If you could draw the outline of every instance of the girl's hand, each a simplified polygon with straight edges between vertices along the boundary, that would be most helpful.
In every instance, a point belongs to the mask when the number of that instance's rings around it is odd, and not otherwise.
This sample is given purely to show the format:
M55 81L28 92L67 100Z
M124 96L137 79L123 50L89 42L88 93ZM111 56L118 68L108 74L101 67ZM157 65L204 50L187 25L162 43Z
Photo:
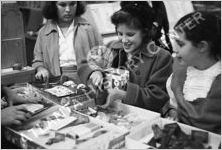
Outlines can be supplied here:
M178 114L176 110L174 109L170 109L172 110L169 110L167 117L167 118L171 120L178 121Z
M108 89L108 93L109 93L106 100L106 103L104 105L100 106L105 109L106 108L111 105L113 101L117 100L121 100L125 99L126 95L126 92L122 90L116 89Z
M92 73L89 79L91 79L93 85L97 87L101 85L103 82L103 76L101 72L100 71L96 71Z
M186 79L186 75L187 65L183 63L184 64L179 63L178 59L176 58L174 59L173 68L173 73L171 83L171 88L174 93L176 92L176 90L182 91L183 89L184 82Z
M31 114L27 113L27 112L26 108L22 105L17 105L19 106L11 106L1 110L1 125L5 126L12 125L20 125L25 121L31 117Z
M46 68L42 67L39 67L37 70L37 72L35 76L35 78L45 82L49 79L49 72Z

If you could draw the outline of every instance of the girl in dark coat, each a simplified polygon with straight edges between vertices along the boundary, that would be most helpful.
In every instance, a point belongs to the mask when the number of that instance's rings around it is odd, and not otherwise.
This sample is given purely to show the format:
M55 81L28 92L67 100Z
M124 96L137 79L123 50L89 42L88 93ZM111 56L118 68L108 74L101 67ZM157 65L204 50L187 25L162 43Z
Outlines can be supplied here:
M107 99L104 99L105 104L103 106L107 108L112 101L119 99L124 103L151 110L159 113L163 105L167 102L169 98L165 87L167 78L168 78L172 71L172 59L169 52L159 47L152 41L154 24L154 17L153 10L146 1L142 2L125 1L121 3L121 9L113 14L111 18L112 23L115 25L117 34L120 40L109 43L107 47L98 47L92 50L87 63L82 65L78 71L80 77L85 84L90 79L95 86L102 86L104 74L103 75L103 70L110 67L125 69L129 71L129 80L125 89L124 90L116 89L108 89L108 95ZM96 63L90 57L94 54L99 54L100 56Z
M177 34L177 36L175 40L178 46L174 50L176 54L175 65L173 73L168 80L167 84L170 97L170 106L167 115L173 119L175 119L183 123L200 128L217 133L221 133L221 27L220 18L218 18L214 15L202 12L194 12L182 17L174 27Z

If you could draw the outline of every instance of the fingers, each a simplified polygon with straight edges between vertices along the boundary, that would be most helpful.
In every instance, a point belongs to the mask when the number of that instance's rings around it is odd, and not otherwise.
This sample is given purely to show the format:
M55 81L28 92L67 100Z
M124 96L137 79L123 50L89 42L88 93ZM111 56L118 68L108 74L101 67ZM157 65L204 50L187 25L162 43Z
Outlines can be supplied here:
M96 79L92 79L94 80L92 81L94 85L98 87L99 86L101 85L102 81L101 79L103 78L94 78Z
M28 113L23 113L25 114L19 113L17 111L17 113L14 120L13 119L13 124L20 125L31 117L32 116Z
M15 106L16 110L25 111L23 112L28 112L27 108L23 105L17 105L19 106Z
M103 77L101 72L97 71L93 72L91 76L90 77L91 81L92 80L93 85L97 86L97 87L101 85L103 80Z
M42 80L42 77L41 72L37 72L35 76L36 79L41 80Z
M17 114L15 119L23 122L24 120L25 122L28 118L27 119L25 115L26 114L22 115Z
M49 77L49 73L47 69L43 68L41 69L36 73L35 78L42 81L46 82L47 81Z
M17 125L22 125L22 122L19 120L14 120L12 124Z

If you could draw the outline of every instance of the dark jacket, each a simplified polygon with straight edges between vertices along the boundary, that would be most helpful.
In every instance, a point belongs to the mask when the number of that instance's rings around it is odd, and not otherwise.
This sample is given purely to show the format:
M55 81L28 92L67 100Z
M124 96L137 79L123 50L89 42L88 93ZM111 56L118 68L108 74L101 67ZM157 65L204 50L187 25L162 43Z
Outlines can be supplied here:
M221 74L216 77L216 78L213 82L209 92L206 98L199 98L191 102L185 100L178 104L177 113L178 111L178 120L183 123L200 128L219 134L221 134Z
M127 104L133 105L139 107L154 111L159 112L163 106L169 99L168 95L166 91L166 82L168 78L172 72L172 58L169 52L160 48L155 45L151 46L152 50L150 51L160 50L155 54L150 54L148 49L145 47L133 57L133 63L127 60L127 57L122 45L118 40L108 45L109 49L108 48L106 52L110 49L113 55L113 59L110 66L114 68L126 68L130 71L130 76L129 80L127 84L127 94L126 98L123 102ZM84 83L86 83L89 77L94 70L90 68L88 64L82 64L78 71L79 76Z

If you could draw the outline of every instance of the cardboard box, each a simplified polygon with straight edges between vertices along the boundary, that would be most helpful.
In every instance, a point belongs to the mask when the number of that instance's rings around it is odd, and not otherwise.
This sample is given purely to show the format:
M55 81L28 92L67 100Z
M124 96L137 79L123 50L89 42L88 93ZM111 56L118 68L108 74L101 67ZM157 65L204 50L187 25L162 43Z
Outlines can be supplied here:
M105 76L106 83L104 83L106 89L109 88L125 89L126 87L126 85L129 79L129 71L127 70L119 69L111 68L110 68L105 70L106 78Z
M160 118L150 121L148 121L140 126L128 135L126 137L126 148L129 149L142 149L155 148L143 143L145 142L149 142L150 140L153 136L152 125L155 124L160 125L158 126L162 129L165 124L175 123L175 121L170 120L162 118ZM211 146L214 149L218 149L221 140L221 136L210 132L208 132L209 134L208 138L208 142L207 146ZM204 131L204 130L194 127L190 126L180 123L177 122L181 129L183 131L187 134L190 135L192 130Z
M95 104L95 103L94 99L89 99L87 95L89 92L79 89L78 92L73 94L61 97L58 97L50 93L43 90L41 89L43 88L39 88L31 84L27 83L24 84L20 86L22 86L29 89L30 92L35 93L38 95L40 95L46 99L52 102L62 106L68 106L73 109L76 110L74 106L79 103L82 104L83 107L79 107L81 108L85 108L89 106L94 106ZM71 91L71 89L65 86L60 86L63 87L66 89L70 89L68 90Z
M114 101L110 106L108 109L108 111L106 110L102 110L98 112L98 116L96 118L100 119L106 122L108 122L114 124L120 128L120 129L124 129L130 131L131 133L135 129L141 124L147 121L150 121L154 119L160 118L160 114L152 111L147 110L137 107L121 103L122 102Z
M45 147L40 144L39 144L37 139L34 138L37 137L50 131L50 130L54 130L56 131L61 128L71 123L77 119L75 116L69 117L69 113L70 113L68 109L57 106L53 106L51 110L46 110L46 112L37 118L36 117L26 122L21 126L15 127L6 127L2 134L5 136L8 141L10 141L20 147L25 149L30 148L43 148ZM19 129L19 128L23 128L24 129Z
M70 121L69 116L66 120L64 124L59 123L55 125L47 126L44 131L39 129L36 133L31 129L27 130L23 130L17 131L7 127L4 133L8 140L22 148L27 149L31 148L34 149L39 148L44 149L42 148L51 149L105 149L120 148L124 147L125 141L125 137L129 132L125 130L121 130L115 126L101 121L93 118L89 118L89 119L86 123L73 125L73 124L78 117L74 116ZM51 144L47 144L51 138L54 138L56 134L65 136L64 139L56 143ZM73 135L73 133L79 135L79 141L78 140L70 138L70 135ZM97 132L107 131L98 136ZM81 118L81 114L77 113L74 115L79 115ZM94 129L88 127L90 126L94 126ZM64 135L69 134L69 137ZM36 125L39 124L37 120ZM66 111L63 112L66 114Z

